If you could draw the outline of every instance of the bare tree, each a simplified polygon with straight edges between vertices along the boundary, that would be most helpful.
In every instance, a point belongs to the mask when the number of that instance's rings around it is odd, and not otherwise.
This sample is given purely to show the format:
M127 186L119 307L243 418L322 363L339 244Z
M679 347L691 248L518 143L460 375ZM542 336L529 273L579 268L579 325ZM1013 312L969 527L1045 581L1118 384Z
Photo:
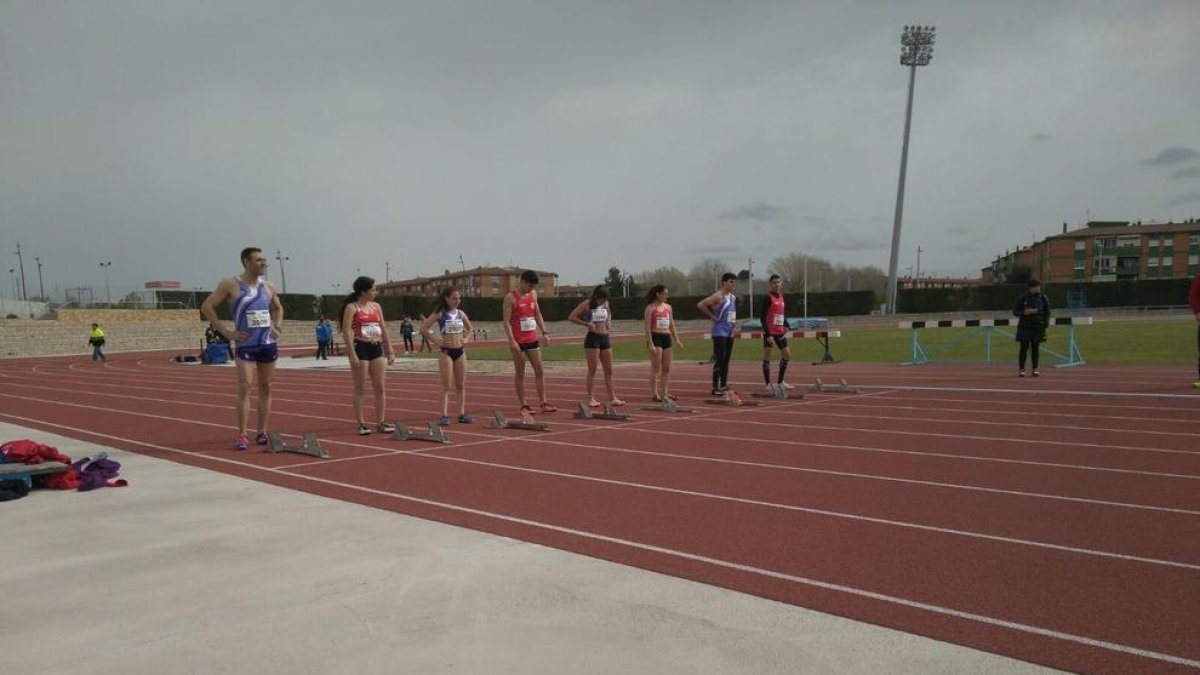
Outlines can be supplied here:
M719 260L708 258L699 261L691 267L688 276L690 287L688 291L688 295L708 295L719 288L721 275L730 270L729 266Z
M664 284L673 294L684 295L688 294L688 276L680 270L672 266L666 266L651 270L640 272L634 275L639 287L647 289L656 284Z

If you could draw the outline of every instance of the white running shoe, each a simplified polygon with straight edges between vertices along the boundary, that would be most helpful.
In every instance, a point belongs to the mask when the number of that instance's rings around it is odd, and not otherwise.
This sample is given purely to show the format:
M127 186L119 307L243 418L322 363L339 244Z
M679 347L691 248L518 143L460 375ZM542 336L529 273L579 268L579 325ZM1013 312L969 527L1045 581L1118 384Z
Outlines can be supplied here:
M786 390L791 390L795 388L795 386L791 384L786 382L783 382L779 384Z

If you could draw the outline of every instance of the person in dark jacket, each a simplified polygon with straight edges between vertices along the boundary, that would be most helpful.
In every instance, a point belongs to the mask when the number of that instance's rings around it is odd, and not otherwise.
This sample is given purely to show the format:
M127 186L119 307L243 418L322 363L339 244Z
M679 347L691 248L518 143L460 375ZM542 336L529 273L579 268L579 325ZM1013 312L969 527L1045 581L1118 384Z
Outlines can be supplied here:
M1033 377L1041 377L1038 368L1040 343L1045 341L1047 328L1050 320L1050 309L1049 302L1041 291L1041 283L1035 279L1030 279L1027 284L1028 290L1017 302L1012 314L1019 318L1015 340L1020 343L1018 377L1025 377L1026 373L1025 366L1028 353L1031 364Z

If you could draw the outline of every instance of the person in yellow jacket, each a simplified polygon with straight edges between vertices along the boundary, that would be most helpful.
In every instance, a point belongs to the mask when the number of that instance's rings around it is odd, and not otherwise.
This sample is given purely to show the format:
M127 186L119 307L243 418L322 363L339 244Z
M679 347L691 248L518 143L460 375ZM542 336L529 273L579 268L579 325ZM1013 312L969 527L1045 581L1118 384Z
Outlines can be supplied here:
M92 362L100 361L106 363L106 357L102 350L105 343L105 334L97 323L92 323L88 343L93 348L92 357Z

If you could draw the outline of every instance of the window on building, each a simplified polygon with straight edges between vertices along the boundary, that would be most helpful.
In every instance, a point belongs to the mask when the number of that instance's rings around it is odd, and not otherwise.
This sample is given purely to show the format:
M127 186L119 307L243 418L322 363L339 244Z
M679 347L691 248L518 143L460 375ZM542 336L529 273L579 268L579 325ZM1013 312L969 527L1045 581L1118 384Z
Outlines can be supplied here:
M1163 235L1161 245L1164 247L1173 247L1174 239L1174 235Z
M1147 268L1157 268L1159 265L1159 259L1155 257L1152 257L1147 259Z
M1085 261L1081 260L1075 260L1074 263L1074 270L1085 270Z
M1096 238L1096 246L1103 248L1109 248L1117 246L1117 239L1114 237L1105 237L1101 238Z
M1120 247L1133 246L1140 246L1140 236L1136 235L1129 235L1116 238L1116 242L1115 245Z
M1076 239L1074 243L1074 250L1081 251L1085 250L1086 246L1086 241L1082 239Z
M1188 241L1189 246L1193 246L1200 245L1200 234L1189 234Z
M1189 254L1188 259L1188 266L1200 264L1200 254Z

